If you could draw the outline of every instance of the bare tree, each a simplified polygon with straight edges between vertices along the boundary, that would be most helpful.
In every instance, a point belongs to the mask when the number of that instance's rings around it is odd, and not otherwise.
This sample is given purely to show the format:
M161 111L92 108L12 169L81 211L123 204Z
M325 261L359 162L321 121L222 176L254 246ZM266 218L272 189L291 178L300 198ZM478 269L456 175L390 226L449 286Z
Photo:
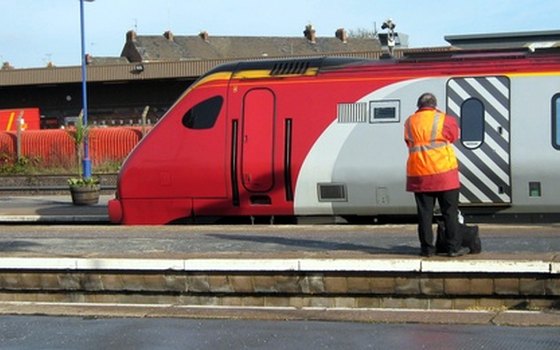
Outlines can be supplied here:
M349 37L353 38L364 39L372 39L376 37L377 35L377 31L376 29L356 28L358 29L353 29L349 30Z

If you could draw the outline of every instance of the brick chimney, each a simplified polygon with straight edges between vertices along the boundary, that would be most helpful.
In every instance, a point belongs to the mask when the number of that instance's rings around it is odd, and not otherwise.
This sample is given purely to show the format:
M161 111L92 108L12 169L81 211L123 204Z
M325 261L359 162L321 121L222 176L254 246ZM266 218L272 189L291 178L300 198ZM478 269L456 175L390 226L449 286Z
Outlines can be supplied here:
M306 39L312 43L316 43L316 39L315 30L312 24L310 24L305 27L305 31L303 33Z
M10 63L6 61L7 62L3 62L1 69L2 70L11 70L15 68L10 64Z
M163 33L163 36L169 41L173 41L174 37L172 32L171 31L167 31Z
M129 30L126 34L126 42L135 42L136 40L137 35L135 31L133 30Z
M348 35L345 29L344 28L340 28L336 30L335 34L336 38L337 38L344 43L347 43Z
M207 31L203 31L199 33L199 35L201 38L203 40L207 42L209 38L209 35Z

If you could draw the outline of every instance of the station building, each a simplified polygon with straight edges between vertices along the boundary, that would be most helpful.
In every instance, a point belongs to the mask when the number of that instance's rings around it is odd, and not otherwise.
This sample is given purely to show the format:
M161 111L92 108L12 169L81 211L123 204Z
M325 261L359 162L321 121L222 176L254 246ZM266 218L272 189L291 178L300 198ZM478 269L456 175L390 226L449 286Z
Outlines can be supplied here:
M139 35L133 31L128 31L120 57L87 57L88 111L90 123L101 125L122 125L137 124L145 108L149 106L147 118L148 123L155 123L182 93L191 84L203 73L220 64L236 60L323 55L350 55L377 58L383 48L378 38L349 38L345 29L339 29L330 37L318 37L313 26L307 25L301 37L257 37L211 36L207 31L191 36L179 36L167 31L161 35ZM0 71L0 109L40 108L42 128L56 128L78 115L82 107L81 66L60 67L50 64L45 68L23 69L14 69L6 63Z

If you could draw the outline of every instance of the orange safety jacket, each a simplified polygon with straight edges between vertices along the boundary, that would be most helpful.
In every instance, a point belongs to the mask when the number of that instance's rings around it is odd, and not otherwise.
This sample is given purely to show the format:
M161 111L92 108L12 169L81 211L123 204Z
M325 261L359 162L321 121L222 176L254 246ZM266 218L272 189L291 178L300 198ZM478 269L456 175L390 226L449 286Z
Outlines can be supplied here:
M406 190L413 192L436 192L456 189L460 187L458 168L458 164L452 144L458 137L459 129L454 118L447 116L442 112L432 108L422 108L408 118L405 123L404 137L409 150L409 155L407 163L407 179Z

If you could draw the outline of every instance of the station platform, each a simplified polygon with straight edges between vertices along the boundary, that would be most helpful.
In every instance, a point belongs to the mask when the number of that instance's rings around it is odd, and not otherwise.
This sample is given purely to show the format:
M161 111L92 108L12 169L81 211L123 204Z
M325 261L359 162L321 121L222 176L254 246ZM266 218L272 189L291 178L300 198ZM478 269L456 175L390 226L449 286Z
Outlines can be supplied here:
M107 211L107 202L114 196L110 195L101 195L98 204L89 206L73 206L70 194L67 195L42 195L8 196L0 197L0 223L75 223L86 222L109 223L109 219Z
M44 254L83 256L102 256L119 259L140 257L136 249L142 249L141 257L153 259L221 257L240 261L244 258L264 258L287 259L280 269L295 270L310 265L293 258L337 259L341 265L333 268L340 269L352 268L358 270L364 267L344 267L343 259L393 259L397 262L388 270L430 272L482 272L505 273L516 272L560 274L560 223L526 224L480 224L484 251L480 254L454 258L436 256L429 258L420 258L415 225L245 225L122 226L110 224L107 212L107 202L114 196L102 195L98 204L89 206L74 206L69 195L37 195L0 197L0 225L9 225L1 229L5 239L10 239L10 224L31 224L45 231L53 231L52 224L69 225L88 223L97 224L87 230L96 237L89 236L91 244L83 245L81 250L74 250L71 244L61 246L55 250L47 245L39 244L37 249L26 253L44 258ZM145 237L147 243L140 247L131 247L128 251L124 245L115 250L111 238L117 235L132 242L139 236ZM162 237L168 237L170 233L178 241L162 249ZM221 267L216 265L217 270L222 270L236 266L243 269L245 264L228 262ZM261 264L250 267L257 270L271 268L272 265ZM177 262L163 263L163 268L174 268ZM83 242L83 237L78 236L65 239ZM308 269L325 269L325 264ZM188 236L188 244L184 244L182 235ZM67 231L69 227L63 227L57 231ZM207 237L212 237L217 243L213 244ZM488 261L492 261L491 266L483 266ZM114 265L111 269L123 269ZM41 241L40 235L34 240Z
M230 225L121 226L108 224L107 201L113 196L102 196L97 206L73 206L69 196L20 196L0 197L0 302L70 302L111 304L116 303L212 306L227 308L286 308L292 310L403 310L482 312L491 320L506 312L536 312L545 316L535 318L531 325L547 324L560 325L560 224L481 224L482 254L451 258L444 256L420 257L415 225L396 224L392 225Z

